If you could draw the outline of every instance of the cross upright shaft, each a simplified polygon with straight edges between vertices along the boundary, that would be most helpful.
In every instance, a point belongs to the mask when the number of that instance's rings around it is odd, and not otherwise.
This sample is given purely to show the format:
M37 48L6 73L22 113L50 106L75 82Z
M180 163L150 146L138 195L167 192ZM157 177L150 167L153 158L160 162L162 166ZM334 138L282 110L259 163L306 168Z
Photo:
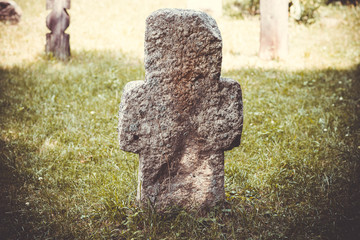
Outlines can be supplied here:
M145 46L145 81L130 82L125 86L120 106L119 117L119 139L121 149L139 154L138 201L143 202L149 201L160 209L173 204L189 208L193 206L197 207L210 206L224 199L224 151L239 145L242 131L242 95L240 85L231 79L220 78L222 55L222 39L214 19L202 12L176 9L161 9L150 15L146 21Z

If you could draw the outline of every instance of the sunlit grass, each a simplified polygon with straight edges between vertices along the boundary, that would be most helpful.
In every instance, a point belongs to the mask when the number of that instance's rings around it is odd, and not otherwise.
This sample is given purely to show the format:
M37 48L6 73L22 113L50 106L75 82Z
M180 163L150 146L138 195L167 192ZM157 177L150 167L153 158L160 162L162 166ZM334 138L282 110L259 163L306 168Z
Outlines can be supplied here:
M210 209L206 215L173 208L162 214L154 212L151 208L139 209L135 205L138 157L119 150L117 140L117 113L123 87L128 81L145 78L142 60L144 25L145 16L158 7L166 7L166 1L105 1L73 1L69 11L72 21L68 31L71 35L72 59L68 62L62 63L44 55L46 13L44 4L38 1L18 1L24 12L22 23L18 26L0 25L0 54L0 157L3 192L0 205L2 212L0 233L10 239L111 239L291 239L354 239L359 223L359 190L360 128L359 121L360 101L359 39L360 16L358 8L332 7L321 9L323 18L309 27L290 23L290 54L288 62L262 61L257 57L259 24L257 17L237 21L224 17L217 19L224 42L223 76L230 77L240 82L243 91L244 107L244 130L240 147L226 153L225 167L226 199L223 205ZM170 1L168 6L182 7L186 2Z
M321 7L319 10L320 18L316 23L309 26L300 25L290 20L289 25L289 56L287 60L282 62L273 61L269 62L260 60L257 56L259 45L260 29L259 16L247 17L242 20L235 20L225 16L219 16L215 17L221 31L223 40L223 70L229 70L247 67L284 68L288 69L323 68L336 64L338 68L348 68L353 64L352 60L360 61L360 42L353 39L360 39L360 32L351 30L359 25L359 8L338 7ZM132 1L118 1L110 0L94 1L76 0L68 11L71 18L70 27L65 31L70 34L70 43L72 51L101 50L121 51L134 58L143 59L143 51L145 24L145 19L151 12L161 8L173 7L178 8L186 8L186 1L164 0L146 1L142 0ZM0 25L1 34L0 39L0 62L3 66L35 61L43 54L45 46L45 34L50 31L45 26L45 18L50 11L46 11L44 2L34 0L30 1L18 0L18 4L24 9L22 20L18 26L8 26ZM347 51L348 46L353 46L352 51ZM341 62L337 61L340 56L344 58ZM339 12L337 8L343 8Z

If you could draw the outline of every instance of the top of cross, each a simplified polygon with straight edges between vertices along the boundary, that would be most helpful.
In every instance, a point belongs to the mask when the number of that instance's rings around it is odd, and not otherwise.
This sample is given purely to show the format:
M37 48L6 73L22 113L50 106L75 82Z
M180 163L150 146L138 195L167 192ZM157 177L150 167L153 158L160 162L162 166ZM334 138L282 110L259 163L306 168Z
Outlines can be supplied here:
M186 79L186 81L193 82L201 78L219 79L221 70L222 52L222 41L219 29L217 28L215 20L203 12L189 10L171 9L162 9L151 14L146 21L147 26L145 36L145 56L146 82L160 81L164 84L181 81Z

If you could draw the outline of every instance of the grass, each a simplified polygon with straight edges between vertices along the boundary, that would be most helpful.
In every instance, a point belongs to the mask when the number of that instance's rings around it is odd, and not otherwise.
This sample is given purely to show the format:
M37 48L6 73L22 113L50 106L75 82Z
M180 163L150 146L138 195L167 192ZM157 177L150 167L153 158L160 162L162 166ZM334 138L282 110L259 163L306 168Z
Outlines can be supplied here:
M224 41L223 75L238 80L243 88L244 110L244 130L240 147L226 153L225 168L226 202L209 210L205 215L177 208L170 208L164 213L159 213L150 208L139 209L135 203L138 156L119 150L117 140L117 113L123 86L129 81L144 78L144 70L142 62L143 21L147 13L155 8L164 6L164 1L152 1L135 13L128 9L136 9L138 0L123 6L124 2L105 0L100 2L76 1L69 12L72 17L72 24L68 31L71 35L72 59L64 64L43 55L46 11L35 1L18 1L24 12L23 21L19 26L0 25L0 44L5 47L0 49L0 211L0 234L8 239L358 239L360 220L360 177L359 173L360 145L360 36L360 12L358 8L338 7L321 7L321 19L313 25L307 26L290 23L290 58L284 62L265 62L257 58L258 18L252 17L239 21L226 18L217 19ZM170 6L182 7L183 2L169 1ZM90 24L83 19L97 19ZM107 31L104 25L114 27ZM114 11L107 9L112 3ZM104 15L112 16L110 22ZM98 9L95 13L88 9Z

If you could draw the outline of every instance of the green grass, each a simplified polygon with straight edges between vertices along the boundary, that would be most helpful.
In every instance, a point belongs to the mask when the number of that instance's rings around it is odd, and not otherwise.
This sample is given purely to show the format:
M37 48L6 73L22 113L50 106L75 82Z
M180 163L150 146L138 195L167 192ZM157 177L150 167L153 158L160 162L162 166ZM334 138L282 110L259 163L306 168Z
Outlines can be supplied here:
M226 153L225 168L226 199L224 203L208 210L205 214L173 207L160 214L151 208L138 208L135 203L137 179L138 156L120 151L117 141L117 115L122 89L126 82L144 78L144 71L142 62L118 51L108 50L73 50L70 62L62 63L40 54L30 61L12 65L0 64L0 235L8 239L358 239L360 220L360 79L359 36L360 18L359 9L338 8L335 13L344 16L344 24L332 31L324 33L319 25L295 28L310 35L323 34L337 41L332 45L322 40L315 43L316 49L309 48L304 56L307 63L303 69L286 68L283 63L272 62L270 66L246 66L225 71L222 75L239 81L243 89L244 109L244 130L240 147ZM327 67L311 67L323 58ZM14 34L14 29L9 29L3 36ZM340 32L344 35L345 43L338 37ZM2 49L5 56L10 53Z

